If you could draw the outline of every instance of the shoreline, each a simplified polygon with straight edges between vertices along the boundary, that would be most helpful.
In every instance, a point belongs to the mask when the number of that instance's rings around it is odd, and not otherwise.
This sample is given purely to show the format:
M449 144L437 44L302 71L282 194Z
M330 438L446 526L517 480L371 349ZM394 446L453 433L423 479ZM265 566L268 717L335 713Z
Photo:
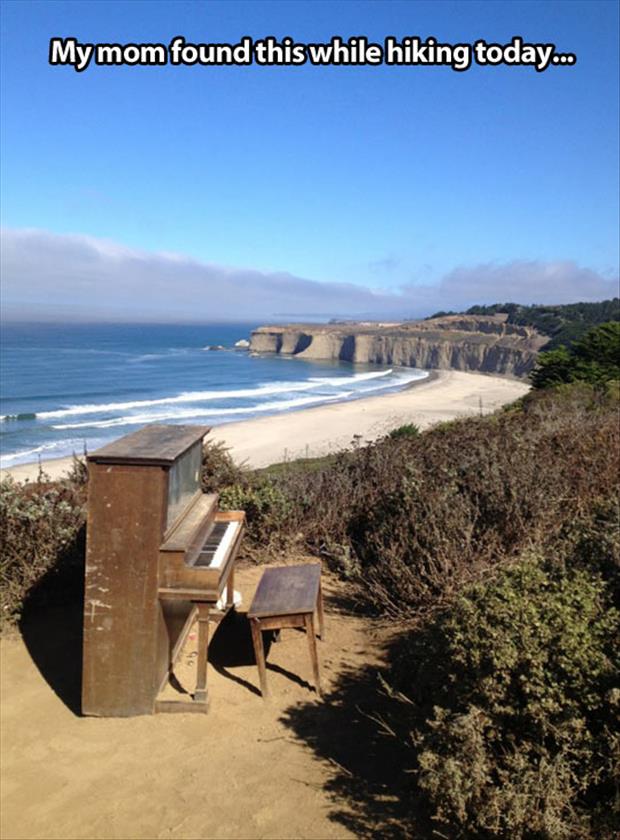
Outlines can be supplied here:
M432 370L424 379L416 380L397 392L316 406L294 411L214 426L206 440L222 441L235 461L251 468L261 468L273 463L307 457L320 457L346 448L359 438L364 442L371 442L387 434L390 430L406 423L414 423L423 429L440 422L482 413L489 413L527 393L530 387L527 383L506 377L449 370ZM17 481L36 481L40 469L53 479L62 478L72 468L73 456L14 465L0 470L0 477L10 476Z

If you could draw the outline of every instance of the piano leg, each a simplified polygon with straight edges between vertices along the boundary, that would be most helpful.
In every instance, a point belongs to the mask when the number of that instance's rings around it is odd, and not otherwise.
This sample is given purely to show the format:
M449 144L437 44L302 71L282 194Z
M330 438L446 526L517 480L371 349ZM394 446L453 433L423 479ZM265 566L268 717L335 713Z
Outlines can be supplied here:
M228 580L226 588L226 608L234 608L234 565L233 565L229 574Z
M204 603L198 603L198 654L196 686L193 699L197 703L207 703L207 668L208 654L209 632L209 605Z

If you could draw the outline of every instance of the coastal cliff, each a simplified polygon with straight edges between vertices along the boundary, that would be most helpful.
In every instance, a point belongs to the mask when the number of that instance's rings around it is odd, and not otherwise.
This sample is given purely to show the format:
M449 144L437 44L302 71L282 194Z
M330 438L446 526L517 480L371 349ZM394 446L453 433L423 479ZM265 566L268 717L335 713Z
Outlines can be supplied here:
M549 339L532 328L507 324L505 315L483 316L466 316L456 315L422 321L334 323L323 325L294 324L282 326L262 326L252 332L250 351L277 353L319 360L339 360L352 362L407 366L425 369L447 369L484 372L523 377L533 368L538 351Z

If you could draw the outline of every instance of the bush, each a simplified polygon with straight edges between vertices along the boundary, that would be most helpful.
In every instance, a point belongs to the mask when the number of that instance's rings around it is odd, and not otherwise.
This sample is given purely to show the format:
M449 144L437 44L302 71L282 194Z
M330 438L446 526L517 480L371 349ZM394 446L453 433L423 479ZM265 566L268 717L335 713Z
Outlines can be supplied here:
M71 481L51 482L43 473L36 483L21 485L6 477L0 484L0 620L3 626L15 623L20 617L26 596L33 595L36 588L39 600L44 601L66 596L81 586L83 575L86 503L85 484ZM79 478L80 472L76 465L73 475ZM40 586L46 577L46 587Z
M472 587L423 631L408 638L393 666L392 712L387 728L416 748L415 773L434 810L436 820L460 836L566 838L612 836L612 824L620 818L613 776L619 772L617 718L620 695L620 671L616 646L620 624L620 613L612 607L605 582L594 572L529 557L500 572L494 580Z
M463 419L428 431L416 438L387 438L377 444L341 453L321 470L281 472L275 485L287 500L286 517L272 519L271 527L280 531L280 542L303 539L304 547L326 558L334 568L356 578L366 599L381 611L408 616L411 609L431 608L496 563L516 555L527 546L548 546L560 531L596 499L608 497L617 483L620 443L615 404L583 382L552 392L537 392L522 403L520 409L487 417Z
M620 322L613 321L593 328L578 341L574 342L570 349L564 346L540 354L536 366L530 375L534 388L544 388L564 383L582 381L599 386L607 382L620 379Z
M291 507L290 503L284 494L274 485L267 481L255 487L237 484L223 489L220 495L219 503L221 510L243 510L246 514L247 536L253 544L261 544L264 549L279 541L283 525L290 513Z
M405 424L392 430L388 433L387 437L396 440L404 438L413 438L419 436L420 432L419 428L414 424Z
M217 492L222 488L237 483L243 483L245 478L243 468L236 465L230 455L228 449L221 441L208 441L203 445L201 482L202 490L207 493Z

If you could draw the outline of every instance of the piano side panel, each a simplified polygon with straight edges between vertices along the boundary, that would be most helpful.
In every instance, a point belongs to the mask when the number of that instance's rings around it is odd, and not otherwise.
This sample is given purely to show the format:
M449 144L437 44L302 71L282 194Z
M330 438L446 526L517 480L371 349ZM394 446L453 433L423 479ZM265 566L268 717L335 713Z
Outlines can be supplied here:
M159 467L121 466L91 463L89 467L89 503L85 586L82 709L85 715L128 716L153 712L165 626L157 594L157 559L165 522L167 479L165 470Z
M176 659L187 634L192 626L196 609L194 604L187 600L169 601L159 600L160 613L157 664L157 677L158 691L162 690L168 678L170 666Z

